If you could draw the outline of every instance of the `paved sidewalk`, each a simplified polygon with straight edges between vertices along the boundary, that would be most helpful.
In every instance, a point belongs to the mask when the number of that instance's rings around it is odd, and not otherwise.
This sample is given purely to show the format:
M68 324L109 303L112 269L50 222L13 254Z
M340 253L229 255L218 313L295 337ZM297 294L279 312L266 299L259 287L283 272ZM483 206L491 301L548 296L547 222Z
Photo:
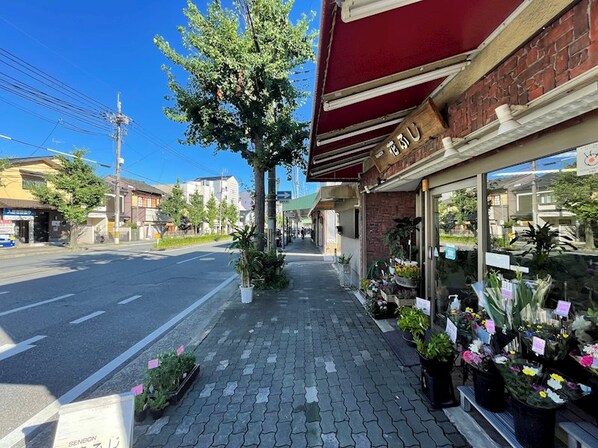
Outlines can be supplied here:
M461 447L469 446L441 410L430 410L419 392L419 378L410 368L404 367L391 351L380 330L352 294L340 288L338 278L330 263L323 260L310 240L296 239L287 249L287 271L291 279L290 288L280 292L260 292L252 304L241 304L240 299L223 312L216 325L195 351L201 367L200 376L180 404L167 409L164 417L154 422L150 420L135 426L135 448L154 447L299 447L313 446L336 447Z

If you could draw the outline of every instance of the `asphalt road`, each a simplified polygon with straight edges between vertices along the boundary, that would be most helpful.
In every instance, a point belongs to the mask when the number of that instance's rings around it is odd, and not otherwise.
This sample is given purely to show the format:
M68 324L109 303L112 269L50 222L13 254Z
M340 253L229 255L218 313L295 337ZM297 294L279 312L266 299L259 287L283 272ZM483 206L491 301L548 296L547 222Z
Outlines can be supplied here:
M54 414L58 404L72 401L99 380L161 335L192 310L202 306L209 294L233 279L234 273L229 263L230 255L226 250L227 244L220 243L164 252L149 251L149 245L139 245L73 254L53 254L1 260L0 273L0 447L11 446L13 439L34 421Z

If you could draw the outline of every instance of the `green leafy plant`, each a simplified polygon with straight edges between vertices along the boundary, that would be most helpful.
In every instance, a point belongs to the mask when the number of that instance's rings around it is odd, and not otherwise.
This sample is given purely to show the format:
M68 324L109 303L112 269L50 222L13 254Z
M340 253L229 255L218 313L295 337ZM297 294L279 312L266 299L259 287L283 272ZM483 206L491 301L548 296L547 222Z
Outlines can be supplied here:
M241 276L241 283L243 287L251 287L254 272L258 269L257 251L255 242L256 238L256 227L253 225L246 225L243 227L235 227L232 236L232 241L229 246L229 250L238 250L239 254L235 264L235 269Z
M135 396L135 400L134 407L135 412L139 413L144 411L147 405L148 396L146 392L144 392L140 394Z
M446 333L440 332L435 333L426 341L420 338L415 338L416 348L421 356L429 360L440 362L446 362L451 360L454 354L454 350L453 345Z
M342 265L349 265L351 261L352 257L352 255L346 255L340 254L337 258L337 263L338 263Z
M253 282L256 288L261 289L271 289L280 290L285 288L288 286L289 280L283 269L285 264L285 255L274 250L263 252L258 251L255 253ZM259 266L259 270L255 270L255 266Z
M524 257L531 253L532 255L532 261L539 270L543 270L548 266L550 254L553 252L561 253L568 249L577 250L577 247L572 244L573 239L566 235L561 234L558 230L553 229L549 223L545 223L543 226L528 224L529 229L525 230L522 234L509 241L511 245L518 241L520 238L524 240L526 249L521 255Z
M146 370L146 378L145 383L148 384L153 392L160 391L167 393L175 392L184 378L194 367L196 359L194 354L187 352L177 356L175 351L171 351L157 355L159 362L158 367Z
M429 327L429 318L422 310L414 307L402 307L399 311L399 317L397 321L399 327L402 331L411 333L415 337L422 338Z
M384 235L383 244L389 246L390 257L396 257L411 260L411 257L409 241L414 241L415 231L419 231L418 226L422 220L420 216L413 219L407 217L394 219L396 225L388 229Z
M148 399L148 407L154 411L158 411L166 408L169 404L168 397L165 392L160 390L156 390Z

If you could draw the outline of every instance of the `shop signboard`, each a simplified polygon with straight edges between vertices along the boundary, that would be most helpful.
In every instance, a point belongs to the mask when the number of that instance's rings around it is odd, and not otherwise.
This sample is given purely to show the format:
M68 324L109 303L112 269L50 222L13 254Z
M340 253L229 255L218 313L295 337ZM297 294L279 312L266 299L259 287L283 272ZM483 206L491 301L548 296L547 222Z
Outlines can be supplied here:
M447 129L447 125L432 100L428 99L421 106L406 117L395 129L389 137L371 151L370 155L379 172L383 172L398 161L433 137L437 136L442 133Z
M598 142L594 142L577 148L577 176L591 175L598 173Z
M9 220L0 220L0 248L5 247L14 247L15 245L14 225L13 221Z
M29 209L20 209L8 208L4 208L3 211L3 216L6 217L14 217L29 216L33 216L33 211Z
M132 446L134 406L134 395L130 393L124 393L63 405L60 410L58 424L54 441L53 448L90 447L113 448L128 448Z

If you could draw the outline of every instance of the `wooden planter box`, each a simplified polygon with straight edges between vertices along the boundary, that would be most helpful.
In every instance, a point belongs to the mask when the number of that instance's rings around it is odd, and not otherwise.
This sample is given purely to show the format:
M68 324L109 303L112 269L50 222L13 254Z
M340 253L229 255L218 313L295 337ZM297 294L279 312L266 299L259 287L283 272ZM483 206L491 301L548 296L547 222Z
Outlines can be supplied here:
M180 384L177 390L168 394L169 404L172 405L176 405L180 401L181 401L185 394L199 375L200 369L199 363L194 366L194 367L187 375Z

